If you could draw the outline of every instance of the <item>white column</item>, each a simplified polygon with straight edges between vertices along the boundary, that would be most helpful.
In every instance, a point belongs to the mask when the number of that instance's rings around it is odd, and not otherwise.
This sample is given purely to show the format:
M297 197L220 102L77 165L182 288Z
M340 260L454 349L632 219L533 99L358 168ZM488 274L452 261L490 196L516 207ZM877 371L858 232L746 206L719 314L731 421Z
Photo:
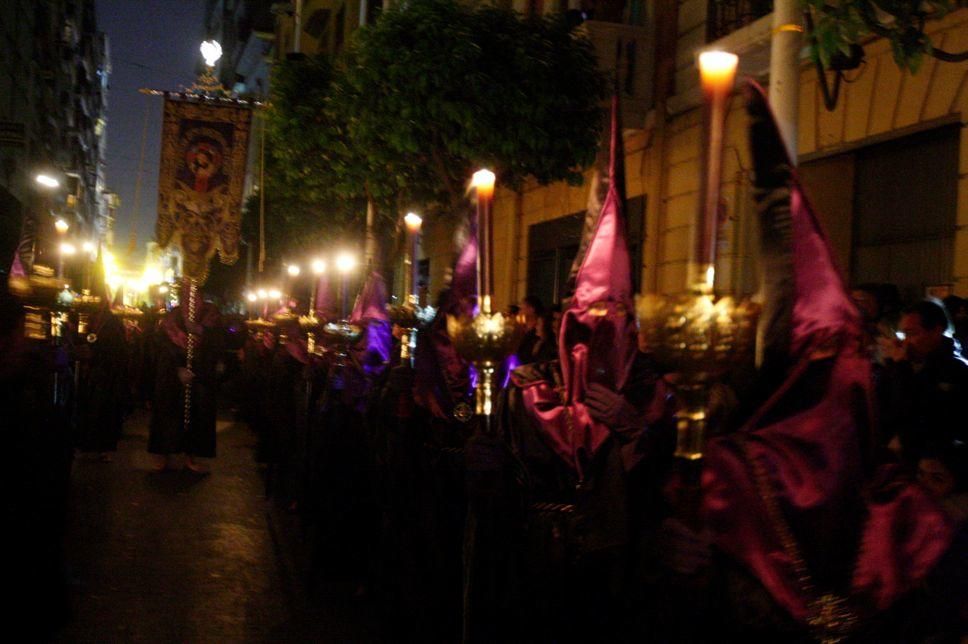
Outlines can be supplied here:
M769 101L776 117L781 134L793 163L797 163L797 136L800 58L803 18L799 5L799 0L774 0L773 31L771 46L769 88Z

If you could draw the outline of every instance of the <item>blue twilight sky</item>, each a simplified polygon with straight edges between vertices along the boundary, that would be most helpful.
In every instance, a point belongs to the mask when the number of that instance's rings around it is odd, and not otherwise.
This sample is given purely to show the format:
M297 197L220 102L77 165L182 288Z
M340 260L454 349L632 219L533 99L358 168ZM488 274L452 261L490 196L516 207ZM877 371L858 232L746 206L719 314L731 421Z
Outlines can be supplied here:
M120 248L126 248L132 231L136 232L139 255L153 235L157 197L157 183L160 149L162 98L139 94L138 89L143 87L177 90L194 82L196 62L201 59L197 48L204 36L204 16L205 0L97 0L98 29L108 35L112 66L108 98L107 155L106 181L108 188L120 194L121 202L115 226L115 245ZM137 204L135 199L138 170L146 113L147 125L140 197Z

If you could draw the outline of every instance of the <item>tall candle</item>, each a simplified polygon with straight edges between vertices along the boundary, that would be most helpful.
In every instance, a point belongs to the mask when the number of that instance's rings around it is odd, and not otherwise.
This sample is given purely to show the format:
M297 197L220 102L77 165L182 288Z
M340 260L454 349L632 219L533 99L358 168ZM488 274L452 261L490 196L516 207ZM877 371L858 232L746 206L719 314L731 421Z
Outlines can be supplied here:
M490 314L490 297L493 293L492 268L492 208L495 180L495 174L489 170L483 169L473 173L472 186L476 189L477 205L477 227L478 231L477 278L478 296L481 303L481 311Z
M408 234L408 242L404 257L404 302L418 306L418 253L419 235L423 219L415 213L411 212L406 215L404 219Z
M699 55L700 78L704 97L701 182L696 226L693 273L690 286L710 293L714 284L717 237L727 101L732 91L739 59L735 54L719 51L707 51Z

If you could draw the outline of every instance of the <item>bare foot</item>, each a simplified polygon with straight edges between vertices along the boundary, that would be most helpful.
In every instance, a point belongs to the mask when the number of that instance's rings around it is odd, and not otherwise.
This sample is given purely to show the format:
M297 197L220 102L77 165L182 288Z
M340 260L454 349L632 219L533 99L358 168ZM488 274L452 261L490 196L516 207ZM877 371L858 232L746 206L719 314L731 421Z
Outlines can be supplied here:
M186 467L193 472L201 474L206 474L210 472L210 468L205 464L197 461L189 456L186 462Z

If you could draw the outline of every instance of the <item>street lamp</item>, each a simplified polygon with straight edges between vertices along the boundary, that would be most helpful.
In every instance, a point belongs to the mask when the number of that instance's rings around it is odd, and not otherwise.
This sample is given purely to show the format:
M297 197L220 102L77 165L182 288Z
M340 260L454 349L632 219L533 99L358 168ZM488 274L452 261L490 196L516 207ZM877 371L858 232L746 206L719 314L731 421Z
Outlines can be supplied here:
M44 173L40 173L35 176L35 182L46 188L53 189L60 187L60 181L56 178L50 175Z

